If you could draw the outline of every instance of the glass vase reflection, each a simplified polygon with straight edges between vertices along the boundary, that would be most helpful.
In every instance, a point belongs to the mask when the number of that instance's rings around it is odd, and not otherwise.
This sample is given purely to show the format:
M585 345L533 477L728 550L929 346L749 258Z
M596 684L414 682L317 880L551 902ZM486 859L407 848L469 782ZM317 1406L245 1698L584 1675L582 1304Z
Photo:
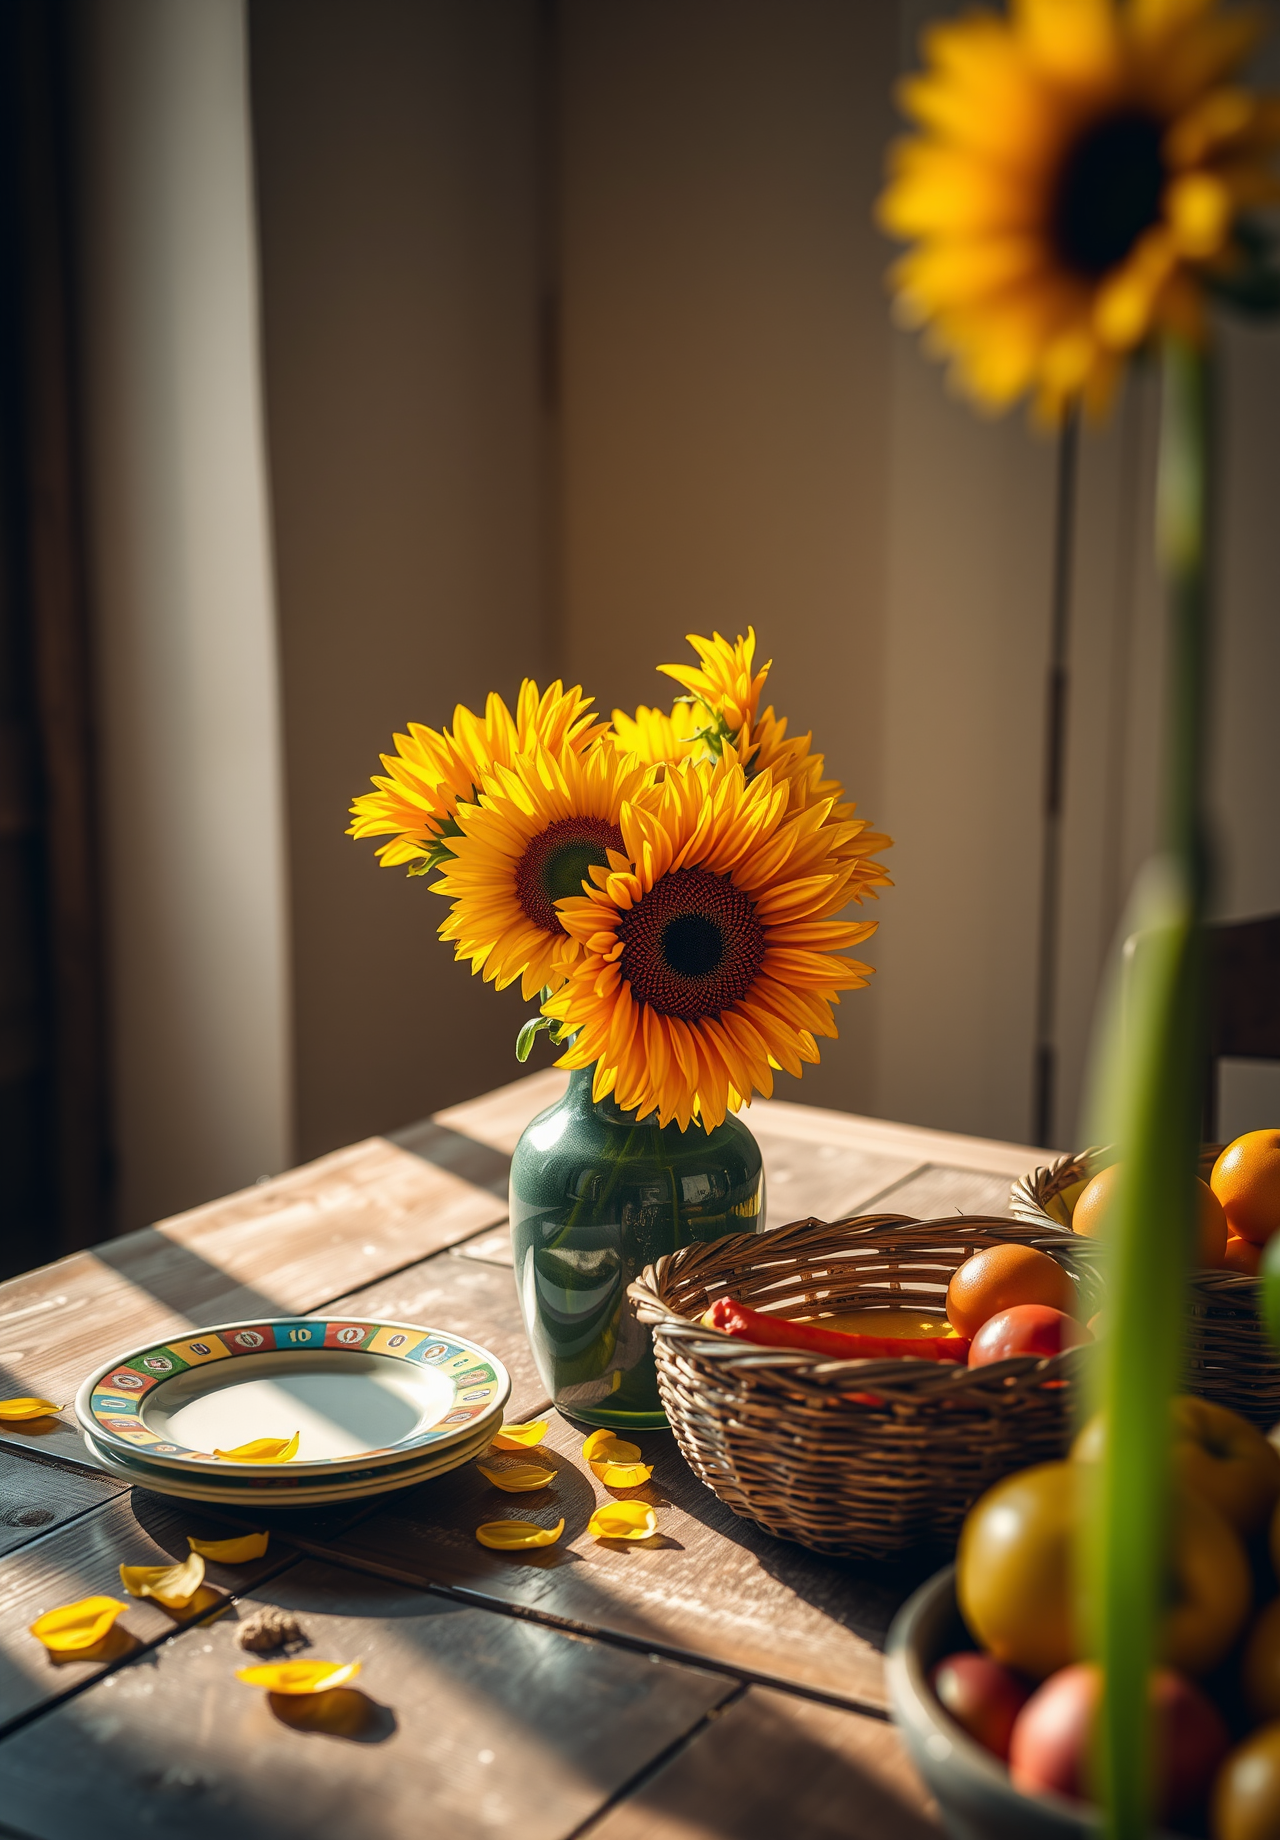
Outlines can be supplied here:
M565 1096L533 1120L521 1136L511 1166L510 1211L515 1272L525 1328L544 1384L558 1408L593 1425L641 1428L664 1425L649 1331L637 1321L626 1294L628 1285L655 1259L686 1245L763 1228L766 1191L760 1151L750 1131L733 1115L708 1133L696 1121L683 1133L675 1123L661 1128L653 1117L639 1124L611 1098L592 1100L593 1069L572 1072Z

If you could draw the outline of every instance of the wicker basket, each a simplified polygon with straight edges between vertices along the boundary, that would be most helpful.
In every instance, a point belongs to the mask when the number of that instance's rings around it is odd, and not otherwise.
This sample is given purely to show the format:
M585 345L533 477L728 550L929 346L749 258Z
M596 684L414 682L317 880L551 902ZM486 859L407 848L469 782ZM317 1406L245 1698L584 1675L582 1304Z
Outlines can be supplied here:
M1051 1224L1030 1229L1003 1218L958 1216L931 1222L881 1214L828 1224L811 1219L771 1231L689 1246L656 1262L629 1289L640 1319L652 1326L661 1399L682 1452L697 1475L736 1513L817 1551L875 1559L899 1558L907 1548L951 1548L967 1508L991 1483L1015 1468L1062 1455L1071 1434L1078 1380L1090 1351L1080 1347L1046 1359L1019 1357L980 1369L901 1359L834 1361L791 1351L758 1349L698 1324L709 1304L723 1294L786 1318L854 1308L899 1307L940 1314L950 1276L976 1250L1010 1241L1039 1247L1058 1259L1077 1281L1085 1314L1097 1305L1091 1243Z
M1228 1271L1199 1270L1192 1276L1191 1315L1185 1381L1188 1391L1233 1409L1265 1431L1280 1423L1280 1361L1259 1316L1260 1286L1256 1279ZM1010 1196L1010 1213L1029 1228L1065 1230L1044 1211L1047 1203L1072 1184L1094 1174L1114 1160L1114 1152L1095 1147L1057 1159L1016 1182ZM1201 1150L1200 1173L1206 1180L1222 1147L1208 1144Z

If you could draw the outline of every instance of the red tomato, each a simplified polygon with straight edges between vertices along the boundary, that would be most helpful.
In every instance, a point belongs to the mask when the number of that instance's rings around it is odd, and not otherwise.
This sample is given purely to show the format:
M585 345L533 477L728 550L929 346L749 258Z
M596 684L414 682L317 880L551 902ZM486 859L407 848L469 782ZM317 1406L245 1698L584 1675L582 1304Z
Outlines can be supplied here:
M953 1654L937 1664L930 1677L935 1694L949 1715L974 1739L1005 1762L1008 1758L1011 1733L1018 1715L1030 1695L1030 1686L1022 1676L979 1651Z
M1064 1312L1040 1304L1024 1304L1012 1307L987 1321L973 1338L967 1363L971 1367L980 1367L1017 1355L1049 1356L1069 1347L1093 1341L1090 1331Z

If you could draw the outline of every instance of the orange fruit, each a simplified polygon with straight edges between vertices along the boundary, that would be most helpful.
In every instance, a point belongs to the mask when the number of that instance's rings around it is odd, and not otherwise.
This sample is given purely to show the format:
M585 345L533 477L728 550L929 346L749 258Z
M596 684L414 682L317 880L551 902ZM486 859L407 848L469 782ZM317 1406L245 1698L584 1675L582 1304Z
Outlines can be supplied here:
M1078 1297L1070 1275L1047 1254L1025 1245L1005 1244L986 1248L965 1261L952 1276L947 1295L947 1317L959 1335L971 1337L992 1317L1019 1304L1041 1304L1074 1315Z
M1280 1228L1280 1130L1270 1129L1249 1132L1233 1141L1218 1157L1210 1178L1212 1189L1223 1207L1232 1233L1260 1246Z
M1228 1233L1228 1221L1218 1198L1209 1186L1197 1178L1199 1217L1196 1263L1202 1267L1220 1268L1223 1263ZM1085 1236L1098 1237L1105 1229L1105 1219L1119 1174L1120 1165L1116 1164L1101 1171L1095 1176L1077 1200L1071 1219L1072 1230Z
M1258 1276L1262 1251L1261 1247L1233 1233L1229 1233L1222 1263L1224 1268L1239 1275Z

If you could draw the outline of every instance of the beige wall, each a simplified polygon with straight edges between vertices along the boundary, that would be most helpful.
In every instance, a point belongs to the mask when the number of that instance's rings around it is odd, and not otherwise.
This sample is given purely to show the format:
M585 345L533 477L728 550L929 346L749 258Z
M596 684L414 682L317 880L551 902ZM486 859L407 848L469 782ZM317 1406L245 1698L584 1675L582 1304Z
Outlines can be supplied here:
M650 0L639 6L572 0L564 7L560 170L563 357L563 639L567 668L596 690L604 707L661 702L671 693L655 664L690 656L683 634L756 628L763 656L776 658L769 694L796 731L810 730L868 816L885 819L884 587L891 345L881 280L884 250L869 220L889 117L887 96L897 50L891 8L851 7L843 0ZM863 1110L875 1106L875 1001L856 992L841 1007L842 1035L800 1085L783 1076L779 1094Z
M243 0L89 0L80 10L83 222L81 323L88 431L86 455L105 834L118 1224L132 1228L288 1166L293 1156L286 880L277 670L257 348L257 249L252 207Z
M540 504L543 429L538 394L534 6L527 0L254 0L252 54L263 272L266 395L277 553L288 781L299 1153L304 1156L406 1121L507 1078L521 1009L514 996L496 999L433 938L444 903L344 835L346 806L409 718L439 724L460 699L479 706L490 686L512 698L522 673L545 671Z

